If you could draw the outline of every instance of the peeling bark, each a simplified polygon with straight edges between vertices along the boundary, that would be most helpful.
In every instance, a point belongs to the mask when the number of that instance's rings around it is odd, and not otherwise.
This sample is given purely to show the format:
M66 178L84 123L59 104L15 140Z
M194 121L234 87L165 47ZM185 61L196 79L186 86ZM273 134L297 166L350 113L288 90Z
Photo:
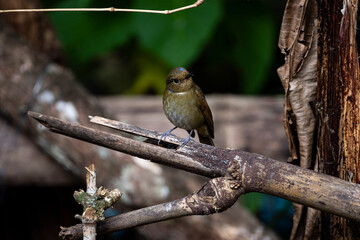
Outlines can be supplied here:
M347 181L358 183L360 182L360 164L359 160L360 154L360 102L359 63L356 39L356 26L358 6L358 1L341 1L321 0L319 3L320 29L319 44L319 50L318 101L317 105L318 115L318 150L317 159L319 162L319 169L324 173L341 178ZM322 212L321 217L321 233L322 239L360 239L360 224L328 213Z
M315 117L312 111L311 104L315 101L316 93L316 20L315 22L317 5L315 0L304 0L300 1L288 1L283 18L279 39L279 47L285 55L285 64L278 69L278 73L283 85L285 91L284 124L288 139L289 146L291 154L291 161L295 162L300 161L300 166L310 168L312 160L312 145L315 126Z
M279 39L279 47L285 55L285 64L278 69L278 73L283 85L285 92L284 119L284 125L287 136L289 148L291 153L291 162L305 168L316 170L317 168L314 156L314 137L316 122L314 107L316 99L317 79L317 4L316 0L288 0L284 14ZM291 239L314 239L319 231L315 229L319 211L294 203L294 222L291 237Z

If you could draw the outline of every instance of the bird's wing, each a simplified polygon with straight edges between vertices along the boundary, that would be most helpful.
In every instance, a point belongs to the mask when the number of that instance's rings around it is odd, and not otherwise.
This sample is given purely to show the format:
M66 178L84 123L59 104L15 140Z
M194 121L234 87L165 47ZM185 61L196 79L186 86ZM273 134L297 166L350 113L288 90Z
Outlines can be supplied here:
M206 124L208 128L210 134L213 139L214 137L214 124L212 114L210 109L207 103L204 95L202 91L199 86L195 84L195 92L199 100L201 110L205 119Z

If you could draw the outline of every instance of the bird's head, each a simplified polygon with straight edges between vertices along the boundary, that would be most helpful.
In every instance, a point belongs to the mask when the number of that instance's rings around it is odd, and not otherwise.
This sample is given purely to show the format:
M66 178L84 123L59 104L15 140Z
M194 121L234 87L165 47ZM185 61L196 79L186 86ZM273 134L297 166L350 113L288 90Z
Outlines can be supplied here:
M188 72L185 68L181 67L176 67L171 70L168 75L166 79L166 88L174 92L183 92L187 91L193 87L194 83L192 78L193 74Z

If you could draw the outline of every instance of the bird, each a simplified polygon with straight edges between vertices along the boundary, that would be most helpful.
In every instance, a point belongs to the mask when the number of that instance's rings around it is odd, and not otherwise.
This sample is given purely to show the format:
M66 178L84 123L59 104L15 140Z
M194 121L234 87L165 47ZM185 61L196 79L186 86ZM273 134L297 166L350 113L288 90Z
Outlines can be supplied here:
M175 127L164 133L161 137L158 143L160 143L163 138L165 139L171 132L177 128L185 129L190 134L181 145L176 149L178 149L185 145L190 139L190 137L195 137L194 129L197 131L200 142L208 145L215 146L213 141L214 135L214 125L212 113L201 89L193 80L194 75L182 67L176 67L170 71L166 79L166 87L163 96L163 111L168 119Z

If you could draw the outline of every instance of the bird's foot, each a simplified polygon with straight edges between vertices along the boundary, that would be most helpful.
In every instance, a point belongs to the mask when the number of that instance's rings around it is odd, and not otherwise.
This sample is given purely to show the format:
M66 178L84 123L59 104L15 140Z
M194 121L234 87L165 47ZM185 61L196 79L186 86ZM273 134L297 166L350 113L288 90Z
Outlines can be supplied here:
M158 141L158 145L159 145L163 138L165 140L168 135L174 130L178 127L175 127L162 134L161 135L160 139Z
M179 146L175 149L177 150L184 146L188 143L190 139L192 134L193 134L194 130L191 130L189 133L189 135L180 146Z

